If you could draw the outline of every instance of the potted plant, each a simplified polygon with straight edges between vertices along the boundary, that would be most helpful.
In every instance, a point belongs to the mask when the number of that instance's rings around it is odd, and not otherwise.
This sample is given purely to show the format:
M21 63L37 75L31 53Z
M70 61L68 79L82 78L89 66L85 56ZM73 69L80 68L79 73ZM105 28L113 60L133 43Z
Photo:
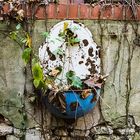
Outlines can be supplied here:
M93 40L90 32L83 24L73 21L69 20L67 21L63 21L55 25L50 31L50 33L46 33L46 42L39 48L39 52L40 64L35 65L37 67L41 66L40 71L42 71L40 76L41 78L37 80L34 72L33 74L34 78L34 85L37 87L44 84L45 93L46 97L46 104L50 111L54 114L59 117L66 118L75 118L80 117L84 115L92 109L97 103L101 88L105 77L100 75L100 66L99 49ZM35 66L32 70L35 71Z

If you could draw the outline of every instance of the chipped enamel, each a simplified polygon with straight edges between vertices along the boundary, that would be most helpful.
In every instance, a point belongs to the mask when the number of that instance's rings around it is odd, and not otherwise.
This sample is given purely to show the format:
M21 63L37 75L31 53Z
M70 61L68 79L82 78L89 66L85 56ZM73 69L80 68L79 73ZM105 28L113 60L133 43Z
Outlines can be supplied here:
M75 22L70 20L66 20L58 23L50 30L50 35L43 44L43 45L40 46L39 51L39 56L42 67L43 67L44 75L48 74L49 71L56 67L61 66L62 66L63 70L59 76L57 78L63 80L63 83L66 84L66 80L65 75L69 70L75 71L76 75L80 77L81 79L85 79L91 77L94 73L99 74L100 72L100 66L99 49L93 39L92 36L91 32L83 24ZM57 35L63 30L64 22L68 22L68 28L69 28L76 34L78 39L80 39L80 45L68 46L67 47L65 42L64 44L64 39L63 39ZM61 48L64 52L65 56L61 57L55 52L59 49L57 48Z

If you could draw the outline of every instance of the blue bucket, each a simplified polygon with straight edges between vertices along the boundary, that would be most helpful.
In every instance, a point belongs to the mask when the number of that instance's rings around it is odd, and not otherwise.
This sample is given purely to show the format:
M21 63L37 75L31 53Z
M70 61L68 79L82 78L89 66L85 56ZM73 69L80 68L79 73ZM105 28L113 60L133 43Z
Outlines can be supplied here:
M51 113L57 117L63 118L66 119L75 119L83 116L93 109L95 106L98 100L99 95L100 93L100 89L96 89L97 93L93 93L91 92L88 97L84 99L82 97L81 99L81 94L79 92L73 91L68 91L64 92L64 95L66 104L66 108L65 112L62 112L60 108L52 103L49 103L48 98L48 96L45 101L46 101L46 103L47 107Z

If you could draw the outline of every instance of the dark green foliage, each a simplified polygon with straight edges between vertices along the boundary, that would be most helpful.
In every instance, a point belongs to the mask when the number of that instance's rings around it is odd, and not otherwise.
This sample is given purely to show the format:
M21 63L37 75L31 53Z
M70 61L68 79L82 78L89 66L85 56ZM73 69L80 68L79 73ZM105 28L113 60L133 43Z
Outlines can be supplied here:
M66 73L66 77L69 83L70 85L71 83L71 86L82 89L82 83L81 79L77 76L75 75L74 71L69 71Z
M23 61L24 59L24 61L26 65L29 61L30 59L30 57L32 50L31 48L28 48L24 49L22 56Z
M34 81L33 82L35 87L38 88L39 86L42 87L44 86L43 73L43 69L42 71L41 67L39 63L35 63L32 68L32 72Z

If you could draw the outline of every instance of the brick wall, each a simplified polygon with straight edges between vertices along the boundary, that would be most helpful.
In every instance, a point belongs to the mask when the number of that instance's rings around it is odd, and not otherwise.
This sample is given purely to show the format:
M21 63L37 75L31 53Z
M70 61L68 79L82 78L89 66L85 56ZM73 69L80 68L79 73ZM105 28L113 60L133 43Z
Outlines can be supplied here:
M94 19L103 19L116 20L140 20L140 5L135 5L135 7L132 7L128 5L115 4L113 5L105 4L107 5L95 4L96 5L82 4L84 3L78 4L75 3L71 4L56 4L52 3L46 6L40 6L38 7L36 6L35 18L40 20L48 18L49 19ZM31 17L32 11L31 12L31 7L27 5L26 7L27 11L27 16L30 17ZM4 8L4 13L8 13L9 7L9 5L5 5ZM62 3L64 3L63 0Z

